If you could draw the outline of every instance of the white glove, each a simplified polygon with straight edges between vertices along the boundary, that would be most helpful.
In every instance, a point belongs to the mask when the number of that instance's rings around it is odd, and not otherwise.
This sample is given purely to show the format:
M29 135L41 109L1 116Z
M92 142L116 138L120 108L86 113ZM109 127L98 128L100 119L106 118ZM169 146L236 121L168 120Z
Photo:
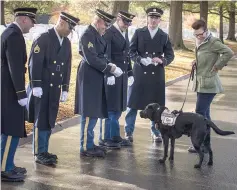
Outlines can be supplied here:
M143 58L141 59L141 63L145 66L147 66L151 64L152 64L152 59L148 57L147 58Z
M115 85L115 77L113 76L109 77L107 79L107 85Z
M42 88L40 87L34 87L33 90L33 96L40 98L41 98L41 97L43 94Z
M26 106L28 101L28 98L24 98L19 100L18 99L18 103L22 106Z
M135 77L132 76L128 77L128 86L132 86L132 85L134 82L134 78Z
M67 100L68 96L68 92L67 91L63 91L61 95L61 102L65 102Z
M115 76L116 77L118 77L122 75L123 73L123 72L120 68L116 66L116 68L113 73Z

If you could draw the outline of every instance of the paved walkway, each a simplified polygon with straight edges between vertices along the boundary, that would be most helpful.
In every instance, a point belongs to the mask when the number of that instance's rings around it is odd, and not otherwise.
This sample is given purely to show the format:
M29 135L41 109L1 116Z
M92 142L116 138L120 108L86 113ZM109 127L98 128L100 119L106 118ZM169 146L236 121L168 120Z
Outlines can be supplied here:
M181 189L188 190L233 190L237 189L237 134L225 137L217 136L213 131L212 136L212 146L214 153L214 167L209 167L206 165L207 159L205 159L202 169L198 171L192 167L197 161L197 155L187 153L187 149L190 144L190 140L186 137L180 138L176 143L174 165L168 162L164 165L159 164L158 159L162 156L163 152L162 145L157 145L152 143L150 138L149 121L138 118L134 138L134 146L116 151L109 151L105 159L80 158L79 153L79 125L75 125L65 129L52 135L50 146L50 152L56 153L59 158L59 162L55 168L34 164L31 152L31 144L25 144L20 147L16 154L16 165L26 167L28 171L28 177L24 183L2 183L2 190L23 190L27 189L36 190L67 190L71 189L102 190L108 189L109 190L145 189L154 190L177 190ZM225 93L216 97L212 106L212 118L217 125L223 129L233 130L237 133L237 59L234 59L221 73L221 79L225 89ZM188 79L167 87L167 106L171 109L180 109L182 104ZM194 93L190 91L183 111L194 111L196 98ZM98 126L95 133L98 140ZM121 117L121 124L125 122ZM121 127L121 132L123 135L123 130Z

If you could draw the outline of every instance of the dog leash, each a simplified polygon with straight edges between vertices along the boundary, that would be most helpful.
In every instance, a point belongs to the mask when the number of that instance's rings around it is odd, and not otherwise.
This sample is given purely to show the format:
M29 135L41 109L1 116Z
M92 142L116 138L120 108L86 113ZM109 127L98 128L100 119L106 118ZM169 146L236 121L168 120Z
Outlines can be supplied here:
M193 81L194 76L194 72L196 65L195 63L192 67L191 72L190 74L188 83L185 96L183 104L179 112L182 112L184 105L186 101L188 89L190 84L191 78Z

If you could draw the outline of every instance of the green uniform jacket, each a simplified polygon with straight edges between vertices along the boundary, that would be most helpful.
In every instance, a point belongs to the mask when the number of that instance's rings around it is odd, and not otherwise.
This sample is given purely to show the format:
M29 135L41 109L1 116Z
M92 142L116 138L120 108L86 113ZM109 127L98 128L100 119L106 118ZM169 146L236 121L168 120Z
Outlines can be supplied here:
M195 50L196 56L196 63L197 63L195 72L194 73L193 87L193 91L203 93L219 93L223 92L223 88L220 80L218 72L213 71L212 73L211 71L214 65L220 70L225 66L226 66L228 61L230 60L234 53L233 52L230 48L225 45L217 38L211 36L206 40L198 47L197 46Z

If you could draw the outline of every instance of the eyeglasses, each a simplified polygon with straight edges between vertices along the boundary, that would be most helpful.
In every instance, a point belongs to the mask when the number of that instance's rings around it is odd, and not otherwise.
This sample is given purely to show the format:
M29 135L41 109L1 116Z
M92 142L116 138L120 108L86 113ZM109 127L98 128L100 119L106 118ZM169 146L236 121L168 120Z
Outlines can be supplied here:
M196 37L202 36L206 31L202 32L204 33L196 34L194 33L193 35Z

